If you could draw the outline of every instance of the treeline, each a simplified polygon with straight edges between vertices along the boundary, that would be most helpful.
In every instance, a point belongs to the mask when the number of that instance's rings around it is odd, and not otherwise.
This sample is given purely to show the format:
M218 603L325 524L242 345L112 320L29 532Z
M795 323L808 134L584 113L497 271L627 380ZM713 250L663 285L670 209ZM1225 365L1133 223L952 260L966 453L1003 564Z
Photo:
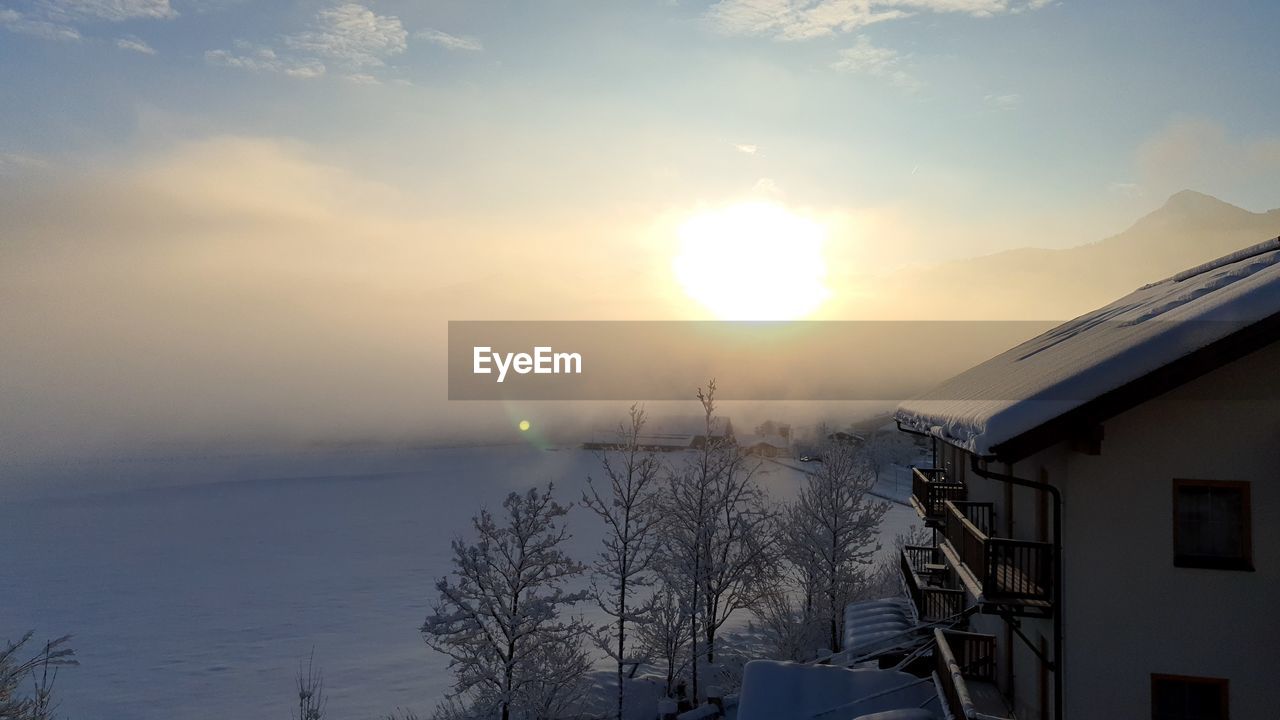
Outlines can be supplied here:
M761 465L718 432L714 382L698 393L709 440L673 464L640 446L647 416L637 405L618 429L616 444L600 452L601 472L589 479L579 502L604 525L600 551L585 563L567 555L566 506L555 499L553 485L508 495L498 517L484 510L473 520L473 538L453 542L453 571L437 583L438 600L420 629L427 644L449 657L453 691L434 711L439 719L547 720L592 717L655 717L658 705L641 709L627 699L633 676L642 665L658 673L667 707L685 709L735 690L743 652L779 659L803 660L842 649L844 605L881 590L887 573L874 562L880 523L888 506L867 496L879 471L870 455L847 443L828 443L793 502L773 504L756 480ZM616 695L606 708L590 707L588 687L595 650L607 657L615 671ZM752 648L725 648L726 622L751 617ZM594 626L572 611L586 601L594 604L608 621ZM738 662L726 662L726 651L732 651Z

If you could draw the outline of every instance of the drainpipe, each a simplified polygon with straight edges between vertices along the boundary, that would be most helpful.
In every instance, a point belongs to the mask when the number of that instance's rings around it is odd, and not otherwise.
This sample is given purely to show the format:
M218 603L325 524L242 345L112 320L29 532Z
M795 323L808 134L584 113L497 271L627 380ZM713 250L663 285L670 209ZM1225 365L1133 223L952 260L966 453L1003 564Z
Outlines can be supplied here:
M971 470L980 477L1049 493L1053 501L1053 556L1054 572L1053 595L1053 628L1054 720L1063 720L1062 709L1063 632L1062 627L1062 570L1061 511L1062 499L1059 489L1051 484L1023 479L1012 475L989 470L982 466L977 455L971 455ZM986 456L983 461L994 460L994 456Z

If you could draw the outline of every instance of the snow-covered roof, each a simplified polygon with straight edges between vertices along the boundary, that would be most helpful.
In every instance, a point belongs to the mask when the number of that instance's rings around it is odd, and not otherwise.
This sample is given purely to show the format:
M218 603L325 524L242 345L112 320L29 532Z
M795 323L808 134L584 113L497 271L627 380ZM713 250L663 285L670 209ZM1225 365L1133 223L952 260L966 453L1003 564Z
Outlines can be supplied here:
M1280 311L1280 237L1244 249L1141 288L1115 302L1066 323L955 376L927 394L900 404L895 417L905 426L931 434L957 446L982 455L994 454L993 449L1081 406Z

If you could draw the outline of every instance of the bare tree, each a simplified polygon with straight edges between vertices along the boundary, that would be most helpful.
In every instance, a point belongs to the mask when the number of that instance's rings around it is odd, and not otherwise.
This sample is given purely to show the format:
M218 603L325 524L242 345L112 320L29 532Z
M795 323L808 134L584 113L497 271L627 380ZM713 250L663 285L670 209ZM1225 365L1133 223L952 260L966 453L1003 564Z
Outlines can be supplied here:
M420 630L429 646L447 655L455 675L454 696L480 714L510 719L529 716L524 709L546 705L548 687L565 688L564 667L554 665L567 659L555 656L549 649L579 643L587 628L578 620L562 620L561 609L585 599L587 593L566 591L566 583L582 574L584 567L564 554L563 545L570 536L560 521L568 510L554 501L550 484L544 493L535 488L524 494L512 493L504 500L505 522L501 525L484 509L472 522L479 539L471 545L455 539L452 577L441 578L436 585L440 598Z
M71 636L66 635L47 642L35 655L26 660L19 660L18 655L35 633L28 631L18 642L8 642L0 653L0 720L54 720L57 707L53 694L53 689L59 670L64 667L78 665L78 661L74 659L74 650L66 646ZM28 681L31 685L31 691L28 696L22 692L22 688Z
M296 680L298 695L298 720L322 720L325 715L327 700L324 691L323 677L320 669L314 666L314 647L304 668L300 662Z
M807 589L817 586L819 609L828 631L832 652L841 650L843 627L843 609L855 593L880 546L877 540L880 524L888 506L884 503L868 501L867 494L875 481L867 463L853 447L838 443L830 443L823 449L823 462L808 476L788 514L788 525L785 537L789 545L786 555L803 563L800 569Z
M714 664L716 633L735 611L748 608L764 587L761 581L773 533L765 532L771 518L763 494L753 479L758 464L750 464L720 428L720 419L715 416L715 384L712 380L705 391L699 389L696 396L702 406L705 433L696 454L682 467L670 473L663 497L663 536L659 558L664 582L677 592L690 620L690 676L693 699L700 698L699 667L702 659Z
M603 489L590 477L581 503L597 515L606 526L603 548L593 566L592 594L599 608L613 620L611 624L600 628L599 645L616 664L617 684L616 720L622 720L625 695L625 665L636 660L628 655L628 625L644 622L645 606L634 599L639 589L652 583L650 573L655 550L654 537L659 518L657 507L657 490L661 465L653 453L642 448L641 436L646 420L644 410L634 404L630 409L629 424L619 428L617 445L600 454L605 482Z

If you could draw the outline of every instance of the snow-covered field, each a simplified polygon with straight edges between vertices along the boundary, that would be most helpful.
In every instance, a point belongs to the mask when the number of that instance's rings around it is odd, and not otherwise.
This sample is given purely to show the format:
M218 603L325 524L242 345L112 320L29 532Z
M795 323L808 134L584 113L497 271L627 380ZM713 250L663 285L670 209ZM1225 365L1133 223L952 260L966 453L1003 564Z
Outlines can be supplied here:
M317 663L323 667L331 717L372 719L399 706L429 712L450 681L444 660L426 647L417 631L434 597L433 580L449 570L449 540L469 529L469 518L483 505L496 509L505 493L554 480L561 501L577 500L587 475L598 472L593 454L580 450L509 446L400 451L387 456L274 457L256 470L252 461L172 458L114 465L107 481L95 476L90 463L56 497L0 503L0 546L10 550L0 556L0 639L34 628L38 638L72 632L81 667L66 670L58 681L63 713L74 719L283 718L290 712L297 664L314 649ZM589 560L601 530L585 511L575 508L569 515L575 557ZM802 477L799 470L766 462L759 480L778 500L790 497ZM907 507L893 505L883 531L886 546L916 518ZM900 494L902 486L886 482L881 490ZM315 473L317 467L341 468L331 473ZM148 479L135 483L131 470Z

